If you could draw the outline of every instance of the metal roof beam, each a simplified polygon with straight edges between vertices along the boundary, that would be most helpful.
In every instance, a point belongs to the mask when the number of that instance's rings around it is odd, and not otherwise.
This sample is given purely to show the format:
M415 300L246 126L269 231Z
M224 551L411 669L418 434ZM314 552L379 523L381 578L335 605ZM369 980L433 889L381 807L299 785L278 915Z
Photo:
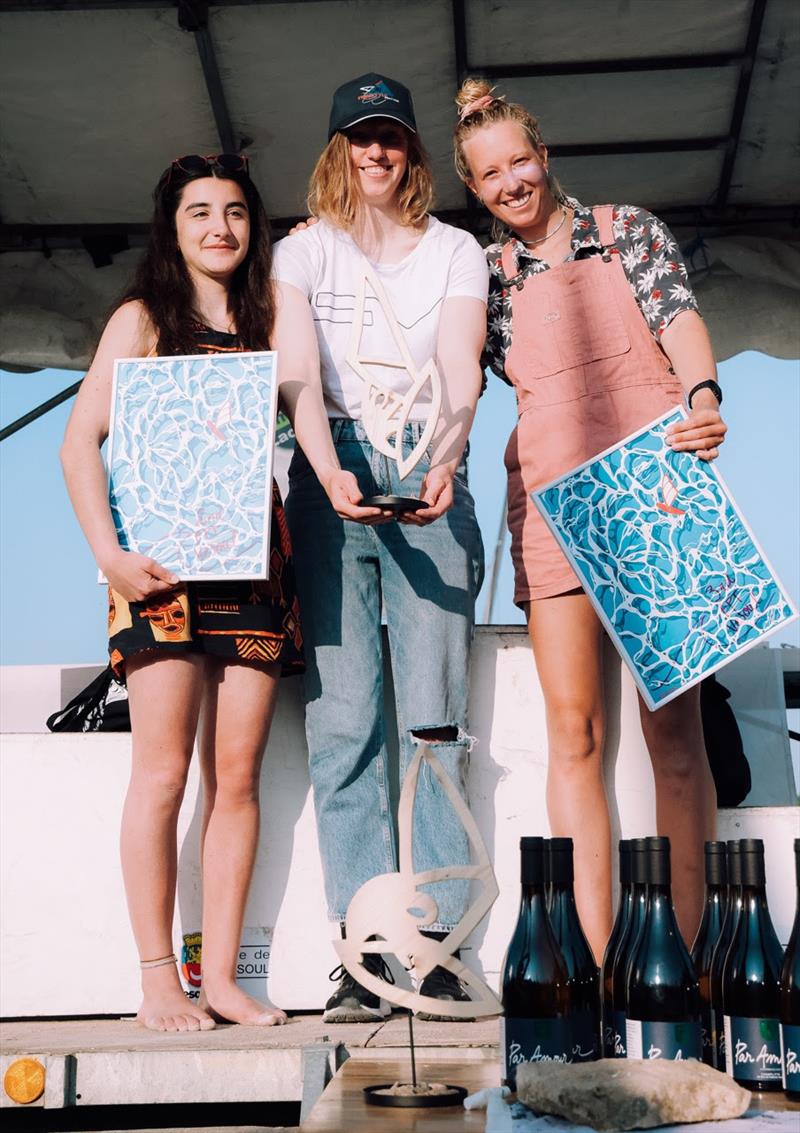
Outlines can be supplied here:
M563 76L696 69L720 68L743 62L744 56L743 52L728 52L724 53L631 57L594 60L583 60L516 64L470 65L470 72L492 79L499 78L533 78Z
M0 15L9 12L20 13L43 12L157 9L173 9L176 5L176 0L0 0ZM277 4L286 0L213 0L213 6L217 8ZM302 3L315 3L323 0L298 0Z
M228 153L239 153L240 146L236 140L218 67L216 56L208 24L209 18L209 7L208 0L178 0L178 21L181 29L193 33L201 63L205 82L214 117L222 151Z
M552 144L547 147L549 154L559 157L585 156L590 157L618 154L638 154L697 151L712 151L728 144L728 135L720 136L703 136L697 137L647 140L613 141L604 143Z
M726 207L730 191L733 171L737 154L750 86L767 0L753 0L746 44L741 63L741 68L733 110L726 153L723 162L714 208L721 210Z

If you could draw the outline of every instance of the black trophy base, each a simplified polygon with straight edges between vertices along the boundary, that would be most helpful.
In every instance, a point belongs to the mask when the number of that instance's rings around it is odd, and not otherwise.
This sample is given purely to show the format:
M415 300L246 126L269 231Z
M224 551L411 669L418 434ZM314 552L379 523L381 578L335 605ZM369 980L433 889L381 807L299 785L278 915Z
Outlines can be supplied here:
M393 511L396 516L408 512L414 512L430 507L428 503L418 498L392 495L377 495L361 499L360 507L376 507Z
M437 1108L460 1105L469 1092L464 1087L449 1085L439 1092L410 1093L406 1094L389 1091L397 1090L397 1083L366 1087L363 1091L366 1103L377 1106L401 1108Z

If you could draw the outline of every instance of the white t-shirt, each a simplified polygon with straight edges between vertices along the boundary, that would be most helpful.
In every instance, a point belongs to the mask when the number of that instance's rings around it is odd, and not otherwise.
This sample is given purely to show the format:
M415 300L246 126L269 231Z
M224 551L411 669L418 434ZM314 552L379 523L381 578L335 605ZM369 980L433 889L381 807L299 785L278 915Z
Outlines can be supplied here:
M328 416L360 419L364 382L346 360L351 340L357 293L367 260L349 234L322 221L304 231L281 240L275 247L273 274L277 280L294 286L309 298L319 345L323 391ZM383 287L415 364L419 368L435 357L442 300L452 297L472 297L486 303L488 288L488 270L484 252L472 235L429 216L427 229L412 252L396 265L369 262ZM368 284L359 354L365 358L401 360L401 355L379 304ZM384 385L404 395L412 382L406 370L382 366L367 368ZM431 399L427 385L421 392L410 419L425 420Z

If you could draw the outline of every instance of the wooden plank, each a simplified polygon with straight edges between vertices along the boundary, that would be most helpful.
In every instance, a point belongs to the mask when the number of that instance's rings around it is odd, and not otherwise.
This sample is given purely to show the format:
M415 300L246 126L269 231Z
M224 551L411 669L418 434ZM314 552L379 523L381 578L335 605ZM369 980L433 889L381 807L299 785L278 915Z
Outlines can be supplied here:
M465 1111L462 1105L437 1109L394 1109L371 1106L364 1101L363 1090L367 1086L409 1079L410 1065L407 1059L373 1059L358 1056L345 1063L314 1107L306 1122L301 1125L301 1133L375 1133L375 1129L405 1131L416 1133L485 1133L485 1110ZM471 1092L499 1084L499 1063L495 1060L459 1061L451 1057L438 1059L418 1058L418 1078L464 1086Z

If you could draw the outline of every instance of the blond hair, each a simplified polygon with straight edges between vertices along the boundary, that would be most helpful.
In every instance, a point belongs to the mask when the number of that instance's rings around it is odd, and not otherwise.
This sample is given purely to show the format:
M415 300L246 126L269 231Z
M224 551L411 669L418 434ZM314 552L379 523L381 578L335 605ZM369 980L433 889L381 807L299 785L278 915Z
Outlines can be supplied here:
M472 77L464 80L455 100L461 114L454 131L454 157L456 172L465 183L471 179L471 172L463 147L465 141L483 128L498 122L511 121L520 126L537 152L545 146L538 121L525 107L517 103L510 103L502 96L494 96L494 89L488 80ZM547 174L548 184L554 197L559 204L566 206L568 199L555 176L548 170ZM506 232L505 226L499 226L496 220L492 230L496 238L500 238L500 231ZM481 104L465 115L463 111L479 100Z
M354 227L362 203L353 169L349 140L343 132L336 132L320 155L310 179L307 201L310 212L337 227L348 230ZM433 177L428 156L416 134L405 130L408 141L407 168L398 189L398 204L402 225L419 227L433 203Z

